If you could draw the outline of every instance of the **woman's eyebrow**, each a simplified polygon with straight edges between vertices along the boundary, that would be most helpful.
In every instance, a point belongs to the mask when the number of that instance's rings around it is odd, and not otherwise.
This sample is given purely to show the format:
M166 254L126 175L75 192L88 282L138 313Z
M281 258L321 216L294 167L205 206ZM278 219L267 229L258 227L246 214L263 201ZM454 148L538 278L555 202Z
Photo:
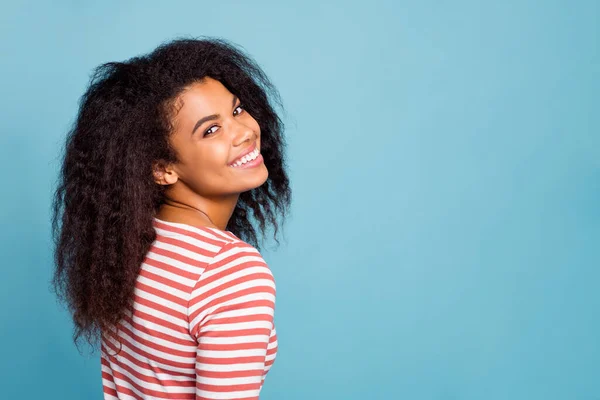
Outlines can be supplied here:
M192 136L197 129L199 127L204 123L208 121L213 120L220 118L220 114L214 114L204 117L197 121L192 131ZM232 101L232 108L234 107L237 100L238 99L236 95L234 93Z

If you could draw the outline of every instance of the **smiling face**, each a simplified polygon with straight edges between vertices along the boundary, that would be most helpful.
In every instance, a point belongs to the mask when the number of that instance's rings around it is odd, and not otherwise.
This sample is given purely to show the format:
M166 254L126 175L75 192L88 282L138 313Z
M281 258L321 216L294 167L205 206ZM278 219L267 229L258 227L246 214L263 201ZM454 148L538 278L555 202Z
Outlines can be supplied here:
M190 191L202 197L211 198L238 194L260 186L268 179L268 172L260 153L260 128L258 123L245 109L239 99L217 80L208 77L203 81L192 84L180 95L176 102L177 112L173 119L174 131L170 137L171 143L177 153L180 162L162 170L163 174L157 177L157 183L184 186ZM247 156L241 158L244 163L239 163L240 157L249 152Z

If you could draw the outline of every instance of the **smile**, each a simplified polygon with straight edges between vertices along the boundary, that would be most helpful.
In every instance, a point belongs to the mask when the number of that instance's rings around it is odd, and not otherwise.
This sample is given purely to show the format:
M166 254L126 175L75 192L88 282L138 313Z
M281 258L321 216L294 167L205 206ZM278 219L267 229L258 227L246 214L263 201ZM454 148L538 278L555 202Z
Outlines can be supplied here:
M255 150L242 157L242 158L232 164L230 164L230 166L235 167L239 167L251 162L255 160L259 157L260 153L259 149L257 147Z

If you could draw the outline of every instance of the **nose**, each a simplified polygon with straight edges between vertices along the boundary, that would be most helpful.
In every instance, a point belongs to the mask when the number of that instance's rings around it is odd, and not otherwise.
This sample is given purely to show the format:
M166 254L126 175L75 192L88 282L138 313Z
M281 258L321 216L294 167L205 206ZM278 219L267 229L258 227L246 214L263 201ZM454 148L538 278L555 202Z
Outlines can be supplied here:
M250 127L245 125L241 123L237 123L234 128L234 139L233 144L236 146L242 145L244 142L254 139L255 133Z

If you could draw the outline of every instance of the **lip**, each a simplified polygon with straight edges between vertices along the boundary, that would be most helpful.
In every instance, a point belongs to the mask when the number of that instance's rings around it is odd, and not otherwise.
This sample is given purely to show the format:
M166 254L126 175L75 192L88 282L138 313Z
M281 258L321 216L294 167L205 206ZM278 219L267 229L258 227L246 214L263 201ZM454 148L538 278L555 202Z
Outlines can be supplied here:
M234 159L230 164L229 162L229 166L233 166L236 162L246 155L250 153L256 149L256 142L248 148Z
M256 159L253 160L241 165L237 167L231 166L231 168L242 170L245 169L251 169L260 165L263 164L264 161L261 153L260 155L260 152Z

